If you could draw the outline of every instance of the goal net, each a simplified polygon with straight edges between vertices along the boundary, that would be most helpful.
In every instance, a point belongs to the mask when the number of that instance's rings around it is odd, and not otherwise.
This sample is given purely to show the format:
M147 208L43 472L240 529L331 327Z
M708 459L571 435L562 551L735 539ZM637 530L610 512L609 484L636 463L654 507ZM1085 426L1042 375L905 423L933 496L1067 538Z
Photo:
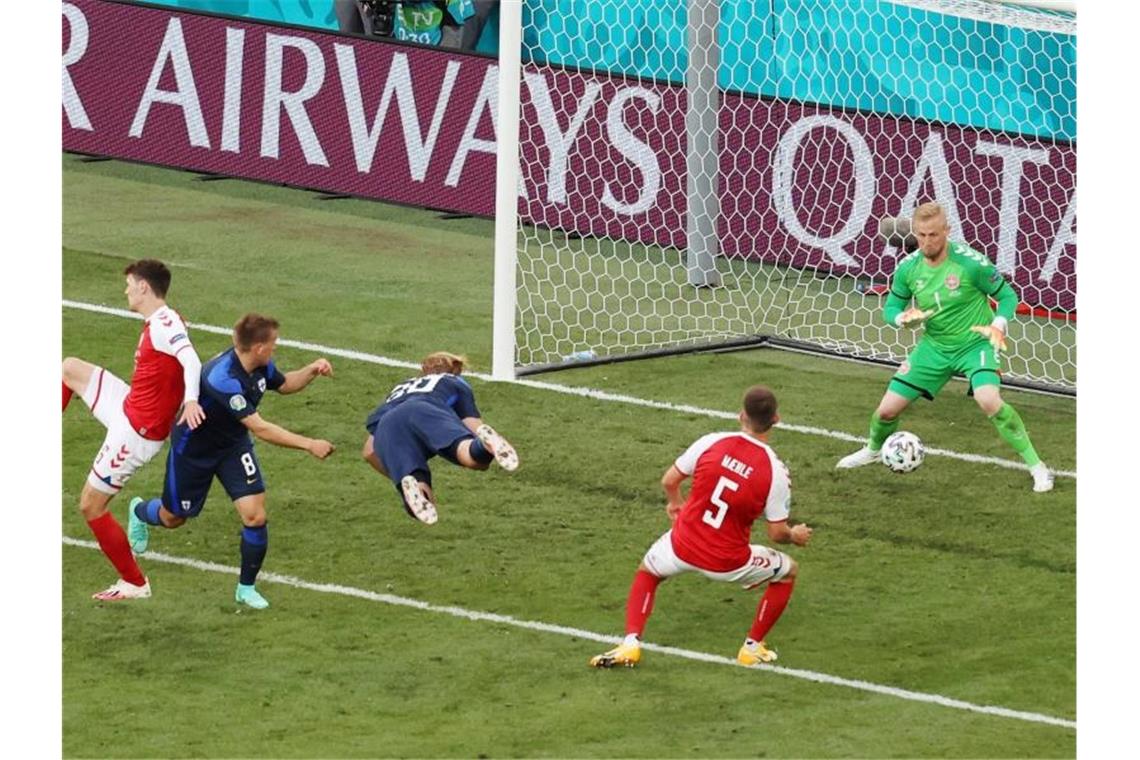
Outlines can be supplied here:
M1010 327L1007 382L1075 393L1076 189L1076 50L1074 15L982 0L776 0L760 3L743 0L525 0L522 9L518 134L517 215L512 293L496 285L497 317L514 312L508 335L517 374L674 352L763 343L882 362L901 363L917 336L885 325L880 314L888 281L904 251L877 235L881 218L908 217L917 204L935 199L947 212L952 237L985 253L1017 291L1021 306Z

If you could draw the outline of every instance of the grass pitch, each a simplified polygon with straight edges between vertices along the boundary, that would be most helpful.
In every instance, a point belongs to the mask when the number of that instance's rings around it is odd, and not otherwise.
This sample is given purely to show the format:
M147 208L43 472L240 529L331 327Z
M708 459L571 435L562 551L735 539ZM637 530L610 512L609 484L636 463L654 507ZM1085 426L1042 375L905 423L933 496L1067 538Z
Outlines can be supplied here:
M1075 730L649 652L635 671L594 672L585 661L605 646L594 641L267 583L272 608L260 614L232 604L234 577L144 560L156 597L140 604L101 607L88 596L114 579L109 563L91 548L63 549L63 750L66 757L679 756L1072 757ZM483 414L516 443L524 464L517 473L463 471L441 462L434 467L442 519L430 529L404 516L393 488L358 459L366 413L408 370L331 357L337 374L290 398L269 394L261 409L266 418L339 445L328 462L263 444L258 448L268 483L270 549L264 571L605 634L620 635L627 584L643 551L667 526L657 482L674 457L699 435L731 424L700 415L570 396L527 386L473 381ZM784 666L1068 720L1075 720L1075 480L1061 477L1053 494L1032 494L1028 473L935 456L907 477L876 467L841 473L832 468L854 443L782 429L771 440L793 475L793 516L817 527L811 547L790 549L803 568L791 605L770 636ZM311 193L238 181L198 183L190 173L64 157L64 298L123 308L121 270L143 255L164 259L175 273L169 301L193 324L228 326L247 310L261 310L281 319L282 337L413 361L434 348L466 352L483 372L490 368L491 222L439 219L433 213L352 200L320 201ZM761 381L776 389L785 422L861 436L889 375L886 369L770 351L671 358L567 371L543 379L731 413L746 386ZM663 585L645 636L649 642L732 657L748 627L757 596L687 576ZM1013 459L958 383L909 411L903 423L932 447ZM153 533L152 551L236 567L240 523L220 488L199 517L180 529ZM128 378L139 322L65 307L63 355L79 355ZM1075 469L1074 400L1009 391L1045 460L1062 471ZM62 507L65 536L91 538L74 505L103 430L78 401L64 415ZM112 505L121 521L130 496L158 493L163 469L152 462ZM225 337L199 330L191 333L204 359L227 345ZM282 347L277 360L287 370L315 358L312 352Z

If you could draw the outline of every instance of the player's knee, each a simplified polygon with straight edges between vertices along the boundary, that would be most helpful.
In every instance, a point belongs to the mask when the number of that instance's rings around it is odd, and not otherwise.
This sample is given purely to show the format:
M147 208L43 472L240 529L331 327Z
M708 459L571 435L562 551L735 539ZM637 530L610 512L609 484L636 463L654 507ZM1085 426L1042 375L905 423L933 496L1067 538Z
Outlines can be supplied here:
M789 581L793 580L797 577L798 571L798 563L794 560L790 560L790 568L788 572L780 581Z
M242 516L242 521L243 527L250 528L259 528L264 526L267 522L267 515L263 512L257 515L247 516Z
M992 416L1000 410L1003 404L1002 398L996 386L980 386L974 390L974 397L977 404L987 416Z
M61 369L63 380L70 386L74 386L80 378L83 362L75 357L68 357L63 360Z
M89 521L101 517L107 510L110 497L94 489L89 486L85 486L80 496L79 509L84 518Z

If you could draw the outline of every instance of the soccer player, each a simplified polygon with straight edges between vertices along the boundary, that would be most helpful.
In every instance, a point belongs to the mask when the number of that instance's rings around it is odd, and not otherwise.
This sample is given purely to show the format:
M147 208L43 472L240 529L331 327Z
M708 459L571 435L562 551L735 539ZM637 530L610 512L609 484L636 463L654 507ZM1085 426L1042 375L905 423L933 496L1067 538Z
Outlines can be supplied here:
M634 666L641 660L641 636L653 608L657 586L664 580L686 572L698 572L712 580L740 583L746 591L767 583L750 630L737 655L737 663L749 667L777 660L777 653L766 646L764 638L782 614L793 591L799 565L787 554L750 542L753 523L761 516L765 518L768 537L773 543L807 545L814 531L804 523L789 527L790 481L787 470L767 443L771 427L779 420L776 398L770 389L757 385L746 391L739 416L741 431L707 434L692 444L665 473L661 482L667 498L666 512L673 524L646 552L633 579L626 605L626 637L620 645L588 661L594 667ZM691 476L693 480L688 499L682 499L681 484Z
M270 605L255 587L255 581L267 552L268 540L265 485L250 433L274 445L304 450L321 460L333 453L334 445L326 440L305 437L266 420L256 410L267 389L290 395L303 389L318 376L332 376L332 366L322 357L299 369L283 374L273 361L280 323L271 318L250 312L237 321L233 333L233 347L210 359L201 370L202 403L208 415L204 423L196 428L179 424L172 433L162 498L131 499L128 532L131 549L140 556L148 549L150 525L177 528L200 513L215 475L238 510L243 525L240 542L240 578L234 595L237 602L260 610Z
M944 210L936 203L924 203L914 210L912 228L920 248L903 258L896 269L884 308L885 321L899 328L925 327L923 336L894 376L872 417L867 445L837 462L840 470L877 462L883 441L898 428L900 414L919 396L932 400L955 372L966 374L974 399L1007 443L1021 456L1030 469L1035 493L1053 489L1053 476L1032 445L1024 424L1016 410L1001 399L1001 351L1005 350L1008 320L1014 316L1019 298L986 256L961 243L948 241L949 227ZM990 297L997 300L997 316L989 304Z
M465 357L441 351L429 354L421 363L421 374L396 385L381 404L368 416L365 425L368 435L363 443L362 456L375 470L393 481L409 515L427 524L434 524L438 517L428 460L439 454L452 463L471 469L486 470L493 460L509 472L518 468L518 455L510 443L482 420L471 387L460 376L466 365Z
M108 430L80 494L80 509L101 549L119 573L119 581L92 596L100 601L115 601L151 597L151 587L131 553L127 536L108 508L111 500L123 487L134 473L159 452L181 406L183 411L178 423L192 429L201 425L205 415L198 403L200 362L181 316L167 305L165 299L172 278L169 269L160 261L144 258L125 267L127 306L145 319L135 353L133 374L129 385L105 369L74 357L65 358L62 365L62 407L65 412L73 393L78 393L96 418Z

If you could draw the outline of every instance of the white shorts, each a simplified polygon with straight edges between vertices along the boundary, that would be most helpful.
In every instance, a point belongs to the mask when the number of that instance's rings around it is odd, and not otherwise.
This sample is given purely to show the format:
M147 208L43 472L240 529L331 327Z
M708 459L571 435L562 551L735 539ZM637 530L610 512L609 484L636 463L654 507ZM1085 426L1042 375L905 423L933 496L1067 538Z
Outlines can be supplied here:
M97 420L107 428L107 433L100 450L95 458L87 479L88 484L97 491L111 495L118 493L136 471L158 454L164 441L146 439L138 434L129 423L123 410L123 403L130 389L128 385L111 373L100 367L94 367L87 389L81 396Z
M751 589L765 582L782 580L792 569L792 560L788 555L761 545L750 545L752 557L746 564L735 570L724 572L709 571L690 564L682 560L675 554L672 543L670 530L663 534L649 549L644 556L642 562L655 576L667 578L687 572L698 572L712 580L740 583L744 589Z

